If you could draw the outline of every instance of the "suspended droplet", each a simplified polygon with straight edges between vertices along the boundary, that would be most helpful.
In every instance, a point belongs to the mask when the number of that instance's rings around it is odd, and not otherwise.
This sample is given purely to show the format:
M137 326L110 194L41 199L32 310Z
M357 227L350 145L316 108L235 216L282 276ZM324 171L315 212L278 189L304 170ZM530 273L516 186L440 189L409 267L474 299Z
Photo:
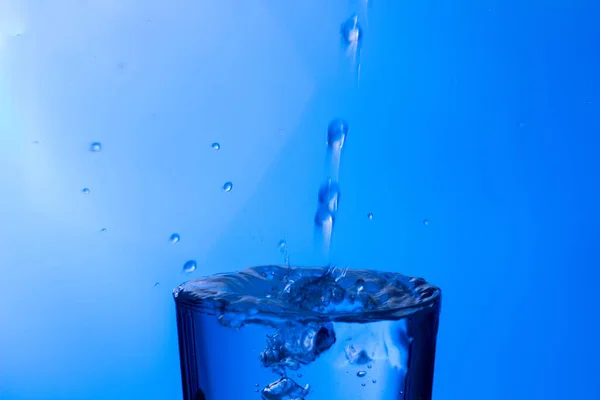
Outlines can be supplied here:
M315 216L315 224L320 227L323 226L328 225L332 225L333 223L333 216L329 209L325 207L319 207L319 208Z
M341 119L336 119L331 121L328 127L327 136L327 145L331 147L337 146L342 149L349 127L347 122Z
M211 147L215 150L219 150L220 148L220 144L217 142L213 142L215 143L212 143Z
M330 179L327 183L323 184L319 190L318 196L318 200L320 205L327 208L331 213L337 212L339 200L340 192L339 185Z
M99 231L104 232L108 231L107 230L106 228L103 228Z
M169 241L173 244L178 243L180 240L180 235L178 233L174 233L170 236Z
M429 223L430 222L426 219L424 219L423 222L424 225L428 225Z
M98 152L101 151L102 146L100 142L93 142L90 146L90 151L94 152Z
M282 251L284 250L287 244L285 240L280 240L278 244L279 249Z
M358 377L363 377L367 375L367 372L365 371L359 371L357 374Z
M91 193L90 192L90 189L88 188L83 188L82 191L82 193L87 194Z
M372 381L372 383L376 384L374 383L378 382L374 379Z
M369 220L373 220L373 213L369 213L368 212L367 217Z
M195 260L190 260L186 262L183 267L183 271L186 273L190 273L194 272L197 266L197 264Z
M366 383L363 382L362 384L361 382L361 386L364 386L362 387L366 386Z
M353 15L342 24L340 31L343 41L348 45L358 44L357 43L362 40L363 33L361 28L358 22L358 15Z
M223 190L226 192L230 192L232 190L233 186L232 182L226 182L223 186Z

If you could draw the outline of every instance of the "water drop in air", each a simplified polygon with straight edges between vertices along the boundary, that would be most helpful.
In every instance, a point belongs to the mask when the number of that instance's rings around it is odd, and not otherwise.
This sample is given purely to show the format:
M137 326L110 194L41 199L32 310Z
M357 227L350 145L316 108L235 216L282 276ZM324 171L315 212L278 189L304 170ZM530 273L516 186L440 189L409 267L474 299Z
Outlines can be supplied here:
M327 207L320 207L315 216L315 224L320 227L325 225L329 225L333 224L333 215Z
M284 240L280 240L278 244L279 249L283 251L285 249L286 245L286 241Z
M330 180L328 182L322 185L319 191L318 196L318 200L320 205L327 208L331 213L336 213L338 208L340 193L339 185L338 185Z
M180 240L180 235L178 233L174 233L170 236L169 241L173 244L178 243Z
M90 151L94 152L98 152L101 151L102 146L100 142L93 142L90 146Z
M424 219L423 222L424 225L429 225L429 221L426 219Z
M368 212L367 217L369 220L373 220L373 213L369 213Z
M99 231L104 232L108 231L107 230L106 228L103 228Z
M217 142L214 143L210 146L215 150L219 150L220 148L220 144Z
M90 193L90 189L88 188L83 188L82 191L84 194L88 194Z
M340 33L344 42L349 45L356 44L361 40L363 35L362 30L358 22L358 15L353 15L341 25Z
M226 182L223 186L223 190L226 192L230 192L232 190L233 184L230 182Z
M197 266L197 265L196 261L192 260L190 260L186 262L183 267L183 271L186 273L189 273L194 272Z
M366 371L359 371L357 374L358 377L363 377L367 375Z
M331 147L336 146L342 149L348 130L348 123L341 119L336 119L329 123L327 134L327 145Z
M363 382L362 384L361 382L361 386L366 386L366 383Z

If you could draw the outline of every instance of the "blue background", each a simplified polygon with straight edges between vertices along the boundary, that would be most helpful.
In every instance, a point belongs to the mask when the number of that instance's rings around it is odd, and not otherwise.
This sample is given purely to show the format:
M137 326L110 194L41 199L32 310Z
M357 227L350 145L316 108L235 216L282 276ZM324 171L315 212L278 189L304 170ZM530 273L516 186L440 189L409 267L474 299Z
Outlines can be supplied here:
M284 262L276 243L285 237L292 263L307 264L320 261L312 252L312 221L323 170L325 128L332 117L342 116L351 123L340 170L342 194L331 260L348 266L392 270L422 276L443 288L444 298L435 377L435 400L599 398L597 307L600 225L598 152L600 148L599 5L596 1L371 1L366 16L359 89L352 84L351 63L340 48L339 25L359 6L346 0L316 1L245 0L241 1L2 0L0 6L0 399L178 399L181 392L172 288L191 277L253 265ZM182 264L190 258L199 262L194 275L181 274ZM181 233L181 242L172 246L167 240L172 232ZM93 140L104 144L99 154L88 151ZM225 180L234 182L231 193L220 190ZM209 147L213 140L221 143L219 152Z

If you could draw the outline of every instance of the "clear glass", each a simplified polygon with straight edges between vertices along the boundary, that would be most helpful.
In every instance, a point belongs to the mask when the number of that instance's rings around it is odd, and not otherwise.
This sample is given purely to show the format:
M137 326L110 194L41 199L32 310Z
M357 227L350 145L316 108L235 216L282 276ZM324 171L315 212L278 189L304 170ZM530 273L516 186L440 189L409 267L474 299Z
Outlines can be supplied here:
M289 368L280 375L264 367L264 353L268 339L275 336L277 329L272 323L249 323L237 328L226 326L219 320L214 301L190 295L192 285L202 285L203 278L181 285L175 292L184 400L258 399L271 400L429 400L432 396L435 352L442 291L430 285L428 298L418 304L396 309L383 315L369 314L368 310L361 313L359 318L344 317L318 323L310 336L311 328L307 327L297 334L298 342L312 336L317 341L331 329L335 342L312 361ZM296 388L281 395L272 395L264 391L277 385L292 385Z

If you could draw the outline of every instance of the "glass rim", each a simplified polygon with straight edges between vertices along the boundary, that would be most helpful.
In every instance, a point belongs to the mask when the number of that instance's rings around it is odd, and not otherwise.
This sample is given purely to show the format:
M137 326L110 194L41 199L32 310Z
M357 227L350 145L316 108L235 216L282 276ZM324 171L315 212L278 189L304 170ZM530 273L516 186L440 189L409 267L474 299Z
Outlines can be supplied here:
M420 278L410 277L397 272L389 272L360 269L348 269L348 271L365 271L390 274L408 279L419 279L425 284L428 291L427 296L420 297L417 303L382 309L371 309L347 311L325 312L290 307L286 307L276 310L257 308L256 313L245 315L244 324L259 323L280 323L285 321L310 322L348 322L361 323L397 320L402 319L421 312L425 312L429 309L439 308L441 301L441 289ZM206 315L216 315L230 312L242 314L242 311L221 304L208 296L202 297L195 293L190 286L195 282L201 282L215 276L226 275L228 273L216 273L184 282L172 291L177 309L190 309ZM294 266L293 269L312 270L325 270L327 267ZM275 267L283 268L282 265L252 267L247 269ZM243 296L242 292L235 294ZM247 271L243 270L235 273Z

